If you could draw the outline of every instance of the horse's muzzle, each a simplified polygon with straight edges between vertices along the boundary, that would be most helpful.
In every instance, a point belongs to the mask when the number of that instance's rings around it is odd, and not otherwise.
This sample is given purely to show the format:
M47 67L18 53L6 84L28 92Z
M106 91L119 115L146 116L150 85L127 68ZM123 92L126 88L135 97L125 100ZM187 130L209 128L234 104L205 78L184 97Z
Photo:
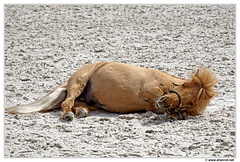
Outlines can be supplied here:
M167 96L163 96L161 97L157 99L156 98L155 105L156 109L157 109L160 110L158 109L165 110L169 107L171 106L169 104L165 102L168 98Z

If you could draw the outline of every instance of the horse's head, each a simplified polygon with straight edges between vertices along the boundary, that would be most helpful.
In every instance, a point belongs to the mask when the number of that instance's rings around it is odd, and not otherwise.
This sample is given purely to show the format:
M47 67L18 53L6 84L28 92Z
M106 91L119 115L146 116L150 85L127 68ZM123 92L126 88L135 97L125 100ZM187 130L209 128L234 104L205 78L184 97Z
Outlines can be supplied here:
M197 115L203 113L211 98L217 95L217 93L214 89L213 87L217 82L217 80L215 76L211 70L205 67L201 67L194 75L192 75L191 79L186 81L186 82L181 85L175 85L170 91L166 92L165 93L162 97L157 99L156 102L156 108L164 111L173 109L177 108L184 109L187 111L191 112L192 115Z

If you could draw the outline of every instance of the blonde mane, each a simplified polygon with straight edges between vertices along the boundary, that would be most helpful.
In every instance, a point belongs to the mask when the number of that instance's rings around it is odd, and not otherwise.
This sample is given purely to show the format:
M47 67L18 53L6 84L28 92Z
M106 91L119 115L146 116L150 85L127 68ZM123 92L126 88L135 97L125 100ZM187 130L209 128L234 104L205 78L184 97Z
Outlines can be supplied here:
M197 106L193 109L192 114L193 115L198 115L203 113L209 103L210 99L218 94L216 90L213 87L218 81L216 77L212 71L208 68L206 67L202 67L192 76L191 80L192 82L197 84L200 88L197 99Z

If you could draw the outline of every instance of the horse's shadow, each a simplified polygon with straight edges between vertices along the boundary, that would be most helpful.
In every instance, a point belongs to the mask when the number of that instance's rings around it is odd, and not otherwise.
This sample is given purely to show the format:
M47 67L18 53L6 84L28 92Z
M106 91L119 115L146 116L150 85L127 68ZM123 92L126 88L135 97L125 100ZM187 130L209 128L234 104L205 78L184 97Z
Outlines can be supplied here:
M98 120L102 120L108 118L114 118L118 120L126 120L126 122L129 122L129 120L133 120L134 119L139 120L139 121L143 126L152 125L157 125L162 124L168 122L170 122L166 120L166 115L164 114L156 114L150 111L143 111L132 113L114 113L106 111L106 110L101 109L99 110L91 111L87 117L86 118L93 118L95 117L100 119ZM54 111L48 112L49 113L52 115L57 117L59 122L66 123L72 122L70 121L63 120L61 116L62 115L62 111L60 107L59 109L55 109ZM81 119L78 117L75 117L74 121L75 120ZM82 119L84 119L84 118L80 118Z

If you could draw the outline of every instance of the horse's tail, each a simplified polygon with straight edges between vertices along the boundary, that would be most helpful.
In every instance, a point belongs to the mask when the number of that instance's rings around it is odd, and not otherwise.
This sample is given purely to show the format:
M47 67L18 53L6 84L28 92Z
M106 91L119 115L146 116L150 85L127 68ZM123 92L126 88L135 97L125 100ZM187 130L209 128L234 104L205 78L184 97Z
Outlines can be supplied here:
M67 93L67 82L65 82L54 89L41 99L31 103L25 105L21 105L13 107L9 107L5 109L7 113L15 114L18 113L23 113L40 112L44 112L52 110L61 106L61 103L65 100Z

